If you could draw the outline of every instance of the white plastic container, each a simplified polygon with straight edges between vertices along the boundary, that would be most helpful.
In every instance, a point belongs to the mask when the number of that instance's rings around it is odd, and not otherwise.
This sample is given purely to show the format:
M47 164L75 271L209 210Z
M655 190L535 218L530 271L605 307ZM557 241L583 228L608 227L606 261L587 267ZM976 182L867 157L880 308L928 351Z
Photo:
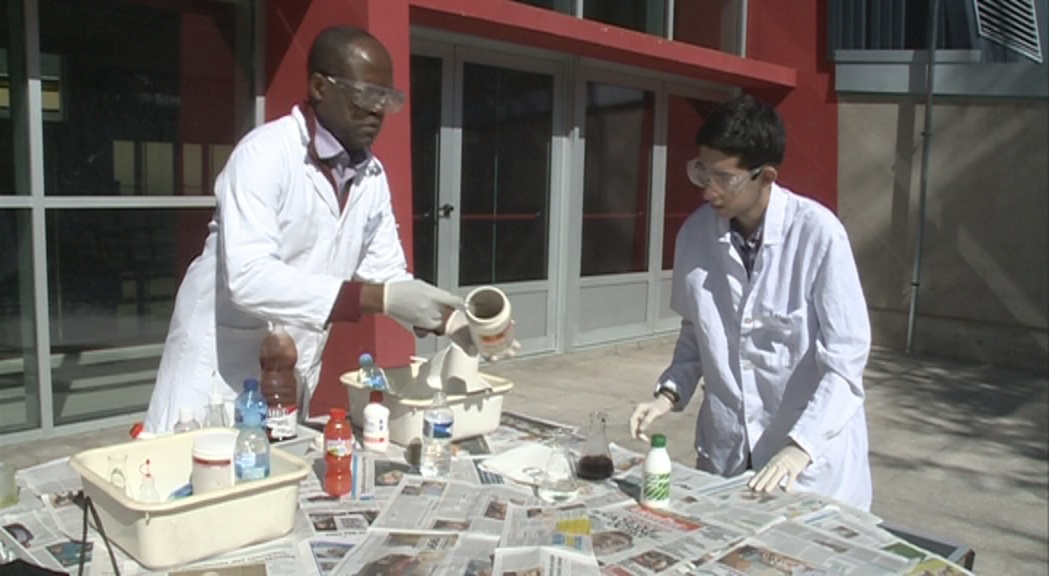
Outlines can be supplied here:
M107 481L108 455L127 454L130 480L136 486L141 480L138 470L141 463L149 459L159 494L164 498L178 488L185 485L191 476L193 443L197 436L215 432L208 429L180 434L168 435L81 452L70 459L70 465L81 476L85 495L92 499L106 533L111 542L149 570L161 571L285 535L292 530L298 505L299 484L311 471L308 463L277 448L271 450L271 475L267 478L169 502L145 503L133 500Z
M369 404L363 409L362 444L364 449L372 452L383 453L387 451L389 443L389 421L390 409L384 405L384 393L380 390L371 390L369 398Z
M653 434L651 441L651 447L644 461L642 468L642 484L640 494L640 502L644 507L659 509L667 509L670 504L670 478L672 470L672 462L666 449L666 437L662 434Z
M473 290L466 296L464 309L474 343L483 356L489 358L504 354L514 343L514 326L512 322L512 310L510 300L501 290L493 286L481 286Z
M423 419L424 410L431 405L433 391L424 384L417 381L420 363L415 362L409 366L385 369L389 388L384 394L386 406L390 409L389 424L390 441L402 446L422 441ZM445 390L447 403L453 410L455 421L453 441L485 434L494 431L499 425L504 397L513 387L512 382L493 375L478 373L478 377L488 385L470 392L463 390ZM357 370L342 374L340 380L347 387L351 409L351 419L355 422L364 422L363 410L368 405L371 388L361 383Z
M191 482L194 496L233 486L235 482L233 460L236 432L231 429L211 429L195 436L192 448L192 462Z

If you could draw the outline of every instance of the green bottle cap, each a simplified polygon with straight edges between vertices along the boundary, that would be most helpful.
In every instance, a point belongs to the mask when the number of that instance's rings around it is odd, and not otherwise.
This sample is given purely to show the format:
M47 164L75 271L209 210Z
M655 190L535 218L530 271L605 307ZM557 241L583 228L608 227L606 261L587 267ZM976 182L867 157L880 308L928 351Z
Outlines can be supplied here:
M666 436L663 434L654 434L651 439L651 447L656 448L665 448L666 444Z

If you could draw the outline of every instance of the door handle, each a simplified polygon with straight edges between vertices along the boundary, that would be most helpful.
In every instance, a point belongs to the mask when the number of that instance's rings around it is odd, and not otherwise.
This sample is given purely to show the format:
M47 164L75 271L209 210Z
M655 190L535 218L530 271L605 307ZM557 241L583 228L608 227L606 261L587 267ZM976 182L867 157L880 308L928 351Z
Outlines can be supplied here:
M451 213L454 211L455 207L451 205L446 203L438 208L435 220L444 219L448 219L451 217Z

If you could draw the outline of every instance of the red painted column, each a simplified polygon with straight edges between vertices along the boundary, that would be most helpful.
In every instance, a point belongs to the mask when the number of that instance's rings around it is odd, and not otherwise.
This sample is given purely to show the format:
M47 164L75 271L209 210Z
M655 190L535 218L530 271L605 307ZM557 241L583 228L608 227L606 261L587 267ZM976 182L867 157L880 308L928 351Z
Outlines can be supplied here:
M407 0L357 0L348 3L331 0L271 0L267 4L267 58L266 117L270 119L283 115L306 96L306 60L312 40L321 30L334 25L350 25L366 29L378 38L390 51L394 64L395 85L406 92L409 85L410 35ZM370 351L382 367L405 365L415 350L414 336L386 317L368 317L358 324L339 324L334 327L324 354L320 380L310 405L310 415L326 413L330 407L348 405L347 393L339 380L341 373L358 368L358 357L361 352ZM406 255L411 267L412 225L410 113L407 106L397 114L388 116L373 151L383 162L391 188L393 205Z

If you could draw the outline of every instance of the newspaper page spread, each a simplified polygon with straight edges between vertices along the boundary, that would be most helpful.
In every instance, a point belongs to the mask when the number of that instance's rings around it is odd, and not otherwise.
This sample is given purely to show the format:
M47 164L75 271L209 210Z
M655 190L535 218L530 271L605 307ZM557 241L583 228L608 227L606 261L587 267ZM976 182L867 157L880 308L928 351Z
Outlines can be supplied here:
M376 529L368 533L329 573L337 576L348 575L373 576L400 574L408 575L467 574L479 576L491 573L491 560L497 541L491 538L481 538L468 534L460 534Z
M599 575L597 560L593 554L590 519L587 509L579 503L560 507L526 506L513 506L509 511L500 542L494 557L494 573L501 575L577 575Z
M820 532L795 521L785 521L748 540L712 561L699 565L694 573L698 574L724 576L752 575L776 573L792 574L871 576L902 573L910 565L906 559L881 551L856 545L840 538Z
M594 552L605 574L625 575L657 573L672 569L687 569L711 554L727 549L745 537L745 533L726 526L665 511L653 510L635 504L590 511Z

